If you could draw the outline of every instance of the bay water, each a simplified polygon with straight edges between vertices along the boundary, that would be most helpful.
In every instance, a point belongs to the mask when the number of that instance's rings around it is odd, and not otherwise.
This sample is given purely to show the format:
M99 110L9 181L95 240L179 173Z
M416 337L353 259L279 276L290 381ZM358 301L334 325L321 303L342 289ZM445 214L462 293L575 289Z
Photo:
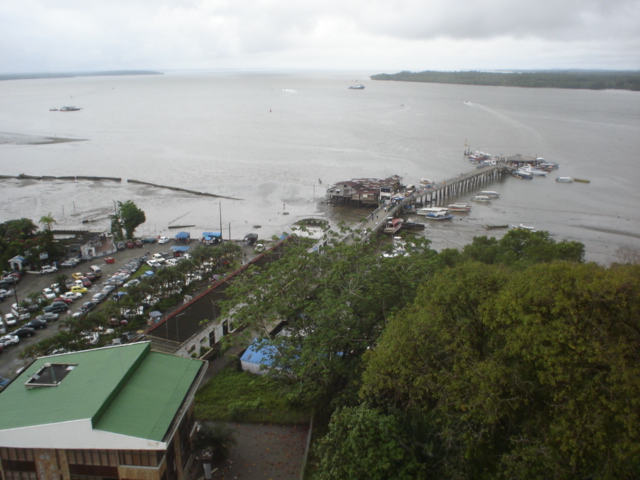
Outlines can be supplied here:
M353 178L385 178L397 173L408 185L426 177L439 182L475 168L463 155L466 144L491 154L539 156L561 165L547 177L525 181L507 177L484 188L501 192L501 198L486 205L474 204L470 214L457 216L453 221L428 224L423 234L439 249L462 246L478 235L500 236L504 232L484 230L487 224L523 224L547 231L557 240L575 240L585 243L587 260L607 264L617 260L617 250L623 246L640 247L640 222L638 184L640 177L640 92L512 88L372 81L367 77L374 72L316 72L268 73L183 71L152 75L2 81L0 85L0 175L106 176L123 178L123 182L0 179L0 221L24 217L34 220L51 213L60 228L108 229L114 202L132 200L146 212L147 222L136 231L140 235L175 235L177 225L197 239L203 231L223 231L223 236L238 239L251 232L267 238L287 232L296 220L312 217L358 222L368 211L328 207L323 201L328 185ZM219 195L214 198L128 183L127 178ZM40 136L71 138L80 141L37 145L23 140ZM554 181L558 175L589 179L590 183L561 184ZM67 105L83 108L76 112L49 111ZM365 90L347 89L353 83L363 83ZM468 202L474 191L455 200Z

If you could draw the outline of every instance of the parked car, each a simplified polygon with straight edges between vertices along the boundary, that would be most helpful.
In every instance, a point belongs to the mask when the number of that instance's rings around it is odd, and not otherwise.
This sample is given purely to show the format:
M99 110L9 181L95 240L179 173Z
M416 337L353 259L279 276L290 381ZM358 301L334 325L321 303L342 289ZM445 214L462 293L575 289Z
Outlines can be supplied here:
M78 280L82 278L84 275L83 273L79 272L75 272L71 274L71 276L74 280Z
M84 277L79 280L82 282L83 286L87 288L91 287L92 283L91 280L86 277Z
M82 286L75 285L70 288L70 292L83 294L86 293L88 291L86 287Z
M132 240L127 240L125 243L125 247L128 248L134 248L135 244L134 243Z
M17 325L18 321L17 317L12 313L6 313L4 317L4 323L8 326L13 326Z
M54 302L63 302L67 304L68 305L72 303L73 303L73 299L62 296L60 297L56 297L54 300Z
M85 273L84 277L89 279L92 283L98 278L95 274L91 272L86 272L88 273Z
M128 282L123 285L123 288L126 288L140 284L140 280L138 279L134 279Z
M94 302L89 301L89 302L84 303L80 308L80 311L83 313L87 313L96 308L97 304Z
M44 321L48 323L56 321L59 319L59 315L57 313L47 312L36 317L35 320L39 320Z
M108 294L112 292L112 291L116 289L116 286L113 284L107 284L103 287L102 291L103 293Z
M142 240L138 239L137 238L134 242L135 246L139 248L141 248L143 247L143 243Z
M118 241L116 246L118 250L124 250L126 248L125 244L126 243L122 241Z
M18 329L12 332L12 335L18 336L20 338L33 336L35 334L35 330L32 328L24 326L23 326Z
M56 297L56 293L50 288L44 288L43 291L43 295L45 299L50 300L54 299Z
M158 240L158 244L164 244L169 243L170 239L169 238L165 236L161 236Z
M47 321L40 319L36 318L25 324L24 327L26 327L34 329L34 330L47 328L48 324Z
M43 266L40 273L42 274L46 274L53 273L58 271L57 267L53 266Z
M68 259L58 263L59 267L70 268L70 267L74 267L78 264L74 260Z
M105 300L107 296L107 294L100 292L94 295L91 300L94 303L98 304Z
M0 342L4 344L6 346L15 345L19 343L20 339L18 336L9 334L4 336L0 337Z
M11 275L7 275L9 276L2 277L2 284L5 285L14 285L20 282L20 277L13 276ZM5 288L7 287L3 287L1 288Z
M153 268L161 268L162 266L162 264L157 261L152 259L152 260L147 261L148 266L152 267Z
M44 313L62 313L68 311L68 306L66 303L58 302L46 307L43 308Z
M142 239L143 244L144 243L154 243L156 242L156 238L154 237L146 237Z
M82 293L78 292L70 291L65 293L60 297L62 298L73 301L77 299L82 297Z

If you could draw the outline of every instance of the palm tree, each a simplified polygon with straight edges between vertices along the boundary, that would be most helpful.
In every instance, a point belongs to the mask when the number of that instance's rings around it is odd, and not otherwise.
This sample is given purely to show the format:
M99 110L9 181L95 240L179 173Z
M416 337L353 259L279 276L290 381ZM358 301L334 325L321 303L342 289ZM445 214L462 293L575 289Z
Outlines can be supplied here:
M53 224L57 224L56 220L53 218L51 212L48 213L50 214L42 216L39 221L40 224L46 225L46 229L50 231L51 229L51 225Z

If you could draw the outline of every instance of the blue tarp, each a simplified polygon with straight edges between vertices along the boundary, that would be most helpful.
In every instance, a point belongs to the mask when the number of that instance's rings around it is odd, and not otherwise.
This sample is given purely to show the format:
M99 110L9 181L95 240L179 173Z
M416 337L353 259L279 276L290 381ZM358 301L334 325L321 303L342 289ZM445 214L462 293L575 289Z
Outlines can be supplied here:
M278 353L275 347L264 342L256 338L249 347L245 351L241 358L242 362L258 365L271 366L273 363L273 357Z
M221 232L203 232L202 235L203 238L205 238L205 240L210 240L213 238L217 238L221 237Z
M170 250L174 251L183 252L187 252L192 247L184 246L174 246L170 247Z
M189 239L190 237L190 233L188 232L180 232L174 236L177 238L180 239Z

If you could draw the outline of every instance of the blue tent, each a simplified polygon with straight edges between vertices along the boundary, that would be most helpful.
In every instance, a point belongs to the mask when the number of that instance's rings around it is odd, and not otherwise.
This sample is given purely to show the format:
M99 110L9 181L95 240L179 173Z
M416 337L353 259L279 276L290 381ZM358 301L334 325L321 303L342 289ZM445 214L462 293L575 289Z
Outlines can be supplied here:
M273 364L273 359L277 352L276 348L272 345L268 344L264 340L254 339L254 340L241 357L241 361L242 369L254 373L262 374L265 373L265 367L268 368Z
M169 248L171 249L169 250L180 252L184 252L182 253L189 251L191 247L187 246L173 246Z
M191 240L189 232L186 232L182 231L175 235L176 240L179 242L187 243Z
M221 240L221 236L222 238L221 232L204 232L203 231L201 240L205 245L209 245L213 243L219 243Z

